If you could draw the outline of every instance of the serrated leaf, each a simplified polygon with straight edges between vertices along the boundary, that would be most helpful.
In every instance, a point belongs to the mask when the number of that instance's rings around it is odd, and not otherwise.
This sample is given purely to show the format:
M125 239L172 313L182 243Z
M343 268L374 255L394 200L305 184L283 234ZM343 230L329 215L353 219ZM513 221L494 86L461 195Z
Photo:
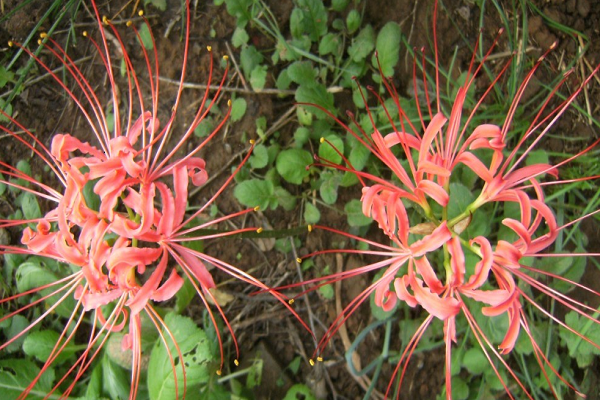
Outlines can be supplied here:
M306 103L319 105L334 115L337 115L337 110L334 106L334 101L333 94L329 93L323 84L317 84L312 86L300 86L297 90L295 96L296 101L300 103ZM315 114L319 119L324 119L329 117L322 111L315 107L310 108L310 112Z
M377 54L382 73L386 77L391 77L394 72L394 68L399 60L399 54L401 38L401 31L399 25L394 22L388 22L380 31L377 37L376 46ZM375 68L378 68L377 59L373 56L372 63Z
M313 158L309 152L301 149L288 149L279 153L276 160L276 168L278 173L288 182L298 185L302 183L303 179L309 175L307 167L313 163Z
M250 179L237 185L234 191L234 195L241 204L248 207L254 207L258 206L262 209L266 209L270 202L274 193L274 187L272 182L258 179Z
M306 204L305 202L305 207L303 216L306 223L309 224L316 224L320 219L321 214L317 207L312 204L307 202Z
M241 119L245 114L247 107L247 103L245 99L243 98L236 98L232 103L232 105L230 117L232 122L235 122Z
M348 221L349 225L353 227L359 227L368 225L372 222L371 218L365 216L362 211L362 204L358 199L353 199L346 204L344 208Z
M354 62L360 62L366 58L373 50L375 47L375 33L373 27L369 24L363 28L352 42L352 43L348 49L348 54Z
M290 79L295 83L299 85L314 86L316 83L317 74L315 69L313 67L312 62L308 61L296 61L290 65L287 69L287 73Z
M199 385L207 382L211 373L211 365L213 358L211 351L211 344L205 332L199 328L191 319L170 313L163 319L169 331L163 330L163 335L166 339L168 346L159 339L152 351L148 367L148 388L151 400L167 400L176 398L176 387L178 387L180 395L184 384L184 376L182 364L185 368L185 374L188 393L192 393L199 389ZM170 336L174 337L183 359L182 360L175 345ZM175 365L175 375L171 363L171 356ZM175 380L177 376L177 385Z

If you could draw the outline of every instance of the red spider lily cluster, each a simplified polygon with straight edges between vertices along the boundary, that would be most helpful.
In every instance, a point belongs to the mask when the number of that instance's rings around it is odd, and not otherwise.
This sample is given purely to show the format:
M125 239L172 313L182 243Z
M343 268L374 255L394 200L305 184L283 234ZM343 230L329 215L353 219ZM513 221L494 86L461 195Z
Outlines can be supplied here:
M0 245L0 254L40 255L71 265L75 272L65 278L36 289L1 299L0 304L6 304L20 297L40 293L38 300L3 316L1 322L50 299L59 299L17 336L0 345L1 351L35 326L70 296L77 300L77 305L38 377L26 388L21 397L26 397L43 373L74 338L86 315L91 315L91 331L87 348L53 389L64 383L68 386L60 395L67 397L76 383L98 354L111 332L124 331L122 350L132 350L131 399L136 397L141 371L141 314L145 313L158 330L164 344L175 339L152 305L171 299L182 286L185 278L189 279L208 310L216 328L216 321L210 304L217 308L231 332L231 327L211 290L216 287L209 269L217 268L262 290L270 291L264 284L232 265L186 246L188 242L258 230L252 227L217 234L208 227L255 210L249 209L200 224L194 221L206 211L232 180L247 157L211 199L190 215L186 215L190 186L202 186L208 179L205 163L197 154L220 130L229 115L230 105L226 116L203 142L184 155L179 154L220 96L227 70L211 100L206 90L196 114L176 143L169 144L179 106L187 64L189 42L190 14L188 1L181 79L169 119L162 128L158 120L159 72L156 52L152 56L140 45L147 68L147 83L151 93L151 106L146 108L140 83L141 76L135 70L118 31L107 17L101 17L93 0L92 4L99 26L100 41L89 38L104 66L109 81L114 127L109 127L104 105L82 72L59 44L44 34L40 40L46 42L45 48L63 63L81 95L77 95L41 60L27 49L22 48L49 73L77 105L98 143L86 143L68 134L55 135L49 149L31 132L14 120L10 121L25 132L26 139L6 126L0 128L26 146L48 165L62 186L60 190L55 190L2 161L0 173L9 178L1 182L45 199L54 206L42 218L35 220L0 220L0 227L24 226L21 242L25 247ZM127 90L119 89L111 62L111 52L106 40L109 34L118 41L125 66ZM176 376L176 358L183 356L176 345L177 353L170 355L173 371ZM100 199L99 207L93 207L89 192ZM127 93L126 105L119 102L119 92ZM223 345L218 334L221 356L220 372L223 365ZM141 42L140 34L132 24L128 24ZM185 397L185 383L177 395ZM213 74L213 62L211 57L209 83ZM282 296L275 293L276 297L289 307ZM111 305L110 312L102 312L105 305Z
M493 45L476 68L474 51L465 82L458 90L448 117L442 112L437 47L435 43L435 99L429 99L427 74L422 70L427 105L419 104L416 67L414 63L415 103L421 126L415 126L407 115L393 86L385 77L383 83L397 108L399 119L395 121L375 90L370 91L379 100L392 126L392 132L384 135L378 129L372 116L373 132L366 133L357 122L359 134L339 120L337 121L392 172L393 180L358 170L338 151L344 162L341 166L322 159L319 164L355 174L362 184L362 212L374 220L391 241L389 246L322 226L316 228L340 234L369 245L371 250L333 250L319 251L305 257L328 253L340 252L385 257L380 261L362 267L301 283L319 286L380 269L383 275L350 302L325 334L315 352L322 355L328 342L350 315L373 293L376 306L390 312L400 300L410 307L422 307L428 315L405 348L393 376L399 374L401 385L409 361L425 331L435 318L443 321L446 352L446 398L451 399L451 354L453 343L457 343L456 318L463 315L509 397L514 400L514 394L497 369L494 359L504 366L527 397L532 398L528 390L502 356L512 351L520 334L527 335L532 344L536 358L553 393L557 397L546 371L551 370L568 386L575 390L556 370L532 336L524 308L529 304L600 350L600 344L593 342L544 309L522 287L526 284L598 324L594 308L573 299L547 285L539 276L562 281L600 297L600 293L548 271L538 269L524 262L525 258L580 256L598 256L598 254L547 254L561 230L600 211L595 211L560 227L554 213L545 201L544 186L574 182L559 179L560 167L594 148L599 140L572 157L555 164L525 164L528 155L598 71L600 66L570 95L553 108L549 107L555 92L567 80L568 72L542 105L523 136L513 145L508 137L516 110L530 80L546 56L542 56L527 75L518 89L502 126L487 124L474 126L471 122L488 95L508 68L508 62L466 116L464 102L476 76L493 50ZM520 218L505 218L501 222L518 239L505 241L502 237L468 236L466 229L477 213L485 213L489 204L501 207L511 204L518 206ZM449 216L448 207L454 200L451 183L458 179L455 173L459 165L473 172L481 182L475 199L457 215ZM486 317L505 316L509 322L502 343L492 343L468 306L480 302L481 313ZM467 251L480 261L468 268L465 255ZM433 26L436 44L436 3ZM394 381L392 377L386 393L387 398ZM588 176L577 180L592 180L600 177Z

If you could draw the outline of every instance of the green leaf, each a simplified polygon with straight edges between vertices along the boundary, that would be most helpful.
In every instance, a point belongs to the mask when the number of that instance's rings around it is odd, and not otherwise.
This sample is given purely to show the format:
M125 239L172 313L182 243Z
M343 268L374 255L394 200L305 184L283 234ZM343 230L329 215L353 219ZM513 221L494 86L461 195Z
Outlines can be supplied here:
M246 388L252 389L260 385L262 380L263 364L263 360L257 357L253 362L249 369L248 374L246 381Z
M102 359L101 366L102 364L102 391L108 395L112 399L128 399L130 391L130 372L112 362L106 354Z
M294 134L295 147L300 148L309 141L310 137L310 131L308 128L304 127L298 127Z
M375 47L375 33L373 27L369 24L363 28L352 42L352 43L348 49L348 54L354 62L360 62L366 58L373 50Z
M361 19L360 13L355 9L352 9L348 14L346 18L346 26L349 34L352 34L360 27Z
M146 50L153 50L154 47L152 38L152 34L146 23L142 23L138 30L140 39L142 44Z
M342 180L342 178L338 172L324 171L321 176L323 181L319 189L320 196L326 204L333 204L336 202L338 194L338 188Z
M342 139L337 135L332 134L325 137L321 142L318 150L318 154L320 158L331 162L335 164L340 164L342 160L342 154L344 154L344 143Z
M230 15L236 17L237 19L236 25L239 27L244 27L252 18L252 14L251 12L253 0L225 0L227 11Z
M480 348L476 347L468 349L464 354L462 362L463 366L472 374L479 375L486 371L490 366L488 361Z
M240 27L236 27L233 34L231 39L232 43L235 48L238 48L247 43L249 39L249 36L244 28Z
M369 225L372 221L372 219L364 215L362 211L362 204L360 200L355 199L351 200L345 205L344 210L347 216L348 222L351 227L359 227Z
M287 69L287 74L291 80L299 85L312 86L316 84L317 73L313 67L312 62L308 61L296 61L290 65Z
M42 217L41 210L36 197L33 193L25 192L20 195L20 200L21 208L26 219L31 219L29 220L38 219Z
M274 193L274 187L272 182L254 178L240 183L236 187L234 191L234 195L241 204L247 207L254 207L258 206L262 209L267 209Z
M26 329L30 324L29 320L25 317L21 315L14 315L10 320L10 326L4 330L5 335L7 341L14 338ZM6 346L5 350L10 353L20 350L28 334L25 333L10 344Z
M365 166L369 158L371 153L368 147L357 141L354 146L351 150L348 158L353 168L357 170L357 171L361 171Z
M294 209L296 205L296 197L289 192L281 186L276 186L274 192L274 198L276 205L282 206L286 211L290 211Z
M7 186L5 183L0 182L0 196L1 196L6 192ZM0 172L0 181L4 180L5 181L6 181L5 177Z
M88 381L87 388L85 394L85 399L89 400L100 399L102 398L102 363L95 365L90 375L90 380Z
M206 137L212 132L215 126L215 122L213 118L210 116L206 116L198 125L194 130L194 135L201 138Z
M376 318L377 320L381 321L385 320L389 318L396 313L398 306L398 302L390 311L386 311L375 303L375 291L369 295L369 302L372 316ZM373 283L377 282L381 278L385 272L384 270L377 272L373 279Z
M317 84L312 86L300 86L297 90L295 96L296 101L300 103L306 103L319 105L333 114L334 116L337 115L337 110L334 105L334 101L333 94L328 92L327 91L326 87L321 84ZM310 109L310 112L315 114L319 119L324 119L329 117L321 110L315 107Z
M280 90L288 90L292 82L291 78L289 77L287 69L283 69L280 73L276 81L276 87Z
M341 48L341 43L339 35L332 33L327 33L321 40L319 43L318 52L322 56L329 54L333 54L335 56L339 56Z
M23 344L23 350L27 355L35 358L42 362L46 362L52 353L52 351L58 341L60 336L58 332L51 330L42 330L29 333ZM76 349L74 345L68 344L61 352L55 362L60 363L68 358L75 353Z
M459 215L468 208L466 207L471 204L474 200L474 196L471 190L461 183L456 182L450 184L449 193L450 197L450 201L448 205L448 219L451 219Z
M0 360L0 392L3 400L11 400L20 398L21 394L40 373L40 369L31 361L23 359L7 359L5 360ZM48 368L41 376L36 384L32 389L27 399L37 400L46 398L47 393L51 390L55 377L55 373L53 368Z
M14 73L11 71L7 70L4 66L0 66L0 88L3 88L9 82L15 82L14 77Z
M164 319L165 325L169 328L162 331L168 346L159 339L153 349L150 358L148 366L148 388L151 400L167 400L176 398L176 385L179 389L179 396L184 386L184 376L182 365L184 366L188 394L199 390L199 385L208 381L211 373L211 365L214 361L211 351L211 344L205 332L196 326L194 322L188 318L169 313ZM177 380L176 384L170 358L173 358ZM179 351L171 339L171 334L177 344ZM179 353L183 356L182 360Z
M309 152L301 149L288 149L279 153L276 160L276 168L278 173L288 182L298 185L302 183L303 179L309 176L308 166L312 164L313 158Z
M590 366L593 361L594 355L600 355L600 350L586 341L581 339L579 336L562 328L559 332L561 338L566 344L569 352L569 356L576 359L578 367L584 369ZM565 315L565 324L594 343L600 343L600 326L592 321L580 315L575 311L571 311Z
M269 160L267 148L263 144L259 144L254 147L251 157L249 159L250 166L254 169L258 169L263 168L267 165Z
M232 103L232 107L230 117L232 122L235 122L239 120L245 115L247 107L247 103L245 99L243 98L236 98Z
M265 87L267 74L267 66L263 65L260 65L255 67L252 71L250 75L250 83L252 87L255 91L260 92Z
M333 286L330 284L325 284L327 285L320 286L318 289L319 293L324 299L329 300L333 299L335 294Z
M312 42L317 42L319 38L327 33L327 26L328 16L322 0L297 0L297 8L294 9L293 13L300 9L301 16L296 16L297 21L295 21L296 26L294 30L296 34L294 37L300 37L299 33L306 33ZM292 22L290 19L290 29Z
M394 22L388 22L380 31L377 37L376 46L377 54L382 73L385 77L389 77L393 75L395 67L399 60L399 52L400 48L399 44L401 40L401 31L399 25ZM373 56L372 63L375 68L378 68L377 59Z
M306 202L305 205L304 214L303 214L305 222L308 224L316 224L320 219L321 214L317 207L312 204L313 203Z
M144 4L145 6L152 5L156 8L161 11L165 11L167 6L167 1L165 0L144 0Z
M350 0L332 0L332 8L334 11L341 12L345 10L350 2Z
M286 395L283 400L297 400L301 399L306 400L316 400L316 398L311 391L306 385L302 384L295 384L287 391Z
M175 311L178 313L182 313L187 307L190 303L196 294L196 291L193 285L187 276L184 277L184 282L182 286L175 295L176 299Z
M250 78L251 72L258 66L262 63L264 58L262 54L257 50L255 46L251 45L246 47L242 48L240 55L240 64L246 78Z

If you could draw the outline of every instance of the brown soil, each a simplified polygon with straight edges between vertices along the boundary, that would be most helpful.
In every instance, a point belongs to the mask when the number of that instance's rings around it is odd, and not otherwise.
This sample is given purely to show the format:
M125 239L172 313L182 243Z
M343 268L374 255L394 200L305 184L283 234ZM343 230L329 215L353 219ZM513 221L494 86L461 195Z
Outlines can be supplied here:
M252 289L229 281L225 274L217 274L216 281L226 282L221 289L236 298L225 308L242 348L242 359L251 360L256 349L268 355L261 388L256 398L281 399L286 388L274 385L284 369L298 354L304 359L299 374L294 376L285 371L286 385L304 382L331 399L362 399L364 392L357 380L345 369L344 346L339 335L334 336L326 354L326 371L307 365L314 348L312 339L294 318L268 296L250 296ZM269 127L293 106L293 97L280 98L262 95L246 95L249 110L241 121L229 125L203 152L214 180L196 194L199 205L212 196L224 182L229 169L221 166L235 156L232 165L239 164L246 148L241 136L255 137L255 118L266 115ZM14 103L16 119L37 133L42 142L49 147L53 133L68 132L92 140L85 123L64 93L49 77L36 84L28 85ZM284 255L274 250L270 241L256 242L238 239L207 243L205 251L235 265L240 265L268 285L282 285L298 281L298 274L293 254ZM235 50L230 54L227 45L235 28L235 22L222 7L216 7L209 1L200 1L195 11L187 82L206 83L209 61L205 46L211 45L215 55L227 54L239 60L239 53ZM447 65L458 45L455 73L468 67L472 51L464 43L476 43L479 11L470 1L446 0L438 18L438 44L441 65ZM365 6L365 22L371 23L376 31L390 20L398 22L412 45L430 50L432 41L432 2L408 0L368 1ZM536 77L541 82L551 82L564 68L564 60L572 59L578 51L578 40L563 34L538 15L530 17L527 44L537 56L558 40L558 47L550 53L548 62ZM182 60L179 27L177 11L174 6L163 13L149 7L147 13L156 38L162 76L178 80ZM408 399L434 399L443 385L444 351L435 350L414 357L408 369L400 397ZM540 0L533 2L550 18L581 32L589 38L599 37L600 9L594 0ZM106 78L100 61L87 41L78 39L78 43L69 47L69 54L75 59L92 55L82 68L90 81L96 83L100 99L108 98ZM29 7L14 15L0 26L0 42L5 43L10 39L23 40L31 30L43 0L39 0ZM315 324L318 339L337 314L335 301L322 300L317 293L310 293L308 303L301 299L295 303L296 310L308 322L308 308L323 325ZM279 228L297 227L299 211L286 213L278 209L247 219L243 224ZM33 161L34 172L43 173L43 165L12 140L0 138L0 159L13 165L22 158ZM567 137L589 131L590 141L598 135L577 112L567 112L557 130ZM330 248L338 238L317 232L302 238L298 254L306 254L319 249ZM368 336L357 353L364 367L379 351L384 332L380 329ZM483 47L487 49L501 26L495 9L490 5L484 16ZM373 321L369 306L365 303L347 323L350 339ZM113 1L99 7L115 21L131 17L133 2ZM412 73L412 58L403 51L394 82L404 94ZM187 89L182 99L180 121L190 121L203 91ZM370 276L342 282L342 306L362 290ZM267 0L284 33L287 29L291 7L285 2ZM344 215L331 211L322 211L322 223L347 231ZM219 200L218 209L225 214L240 210L229 188ZM593 66L600 62L600 41L592 40L584 58ZM175 86L161 82L161 105L169 109L175 93ZM594 83L588 92L593 113L597 116L600 102L600 85ZM573 151L568 141L559 137L547 142L548 149ZM296 122L292 120L279 128L282 143L286 143L294 131ZM81 10L76 21L91 32L96 30L87 11ZM598 225L591 222L585 227L591 243L600 243ZM394 367L385 366L377 389L384 392ZM253 42L261 49L273 46L256 31L250 31ZM240 77L234 72L228 78L227 87L243 87ZM357 190L341 190L342 201L358 196ZM318 262L335 270L337 259L325 257ZM202 307L197 304L189 308L189 316L201 317ZM136 48L135 37L126 33L125 38L128 49ZM41 58L53 68L58 65L47 53ZM598 282L598 271L590 265L588 276ZM133 59L144 70L143 57L135 51ZM501 36L497 50L501 52L509 49ZM511 0L498 1L505 10L511 10ZM17 1L4 1L4 7L9 11ZM218 103L224 111L226 95ZM64 32L56 35L58 41L67 37ZM298 188L287 186L295 194L301 194ZM400 340L392 340L392 346L400 347ZM355 258L344 262L366 262ZM216 83L222 73L217 67ZM190 146L197 144L200 139L194 138ZM371 229L369 235L377 235L376 229ZM582 77L578 72L573 84ZM115 15L127 4L119 16Z

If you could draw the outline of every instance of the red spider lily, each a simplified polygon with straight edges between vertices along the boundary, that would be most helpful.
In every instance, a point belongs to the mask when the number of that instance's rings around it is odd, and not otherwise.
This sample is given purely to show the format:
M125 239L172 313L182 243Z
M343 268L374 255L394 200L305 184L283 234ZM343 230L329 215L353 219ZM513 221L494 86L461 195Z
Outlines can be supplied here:
M504 365L528 398L533 396L501 355L511 353L520 334L527 334L542 372L554 396L559 398L546 372L547 367L565 384L575 390L554 368L532 336L524 308L529 304L563 327L600 350L600 344L593 342L547 311L521 287L527 284L596 324L600 324L595 309L573 299L547 285L539 276L561 281L600 297L600 293L556 274L526 265L522 259L561 256L596 257L600 254L546 254L561 230L600 211L596 210L562 226L558 224L552 210L545 202L543 186L596 179L600 176L587 176L572 180L541 181L546 175L558 179L560 167L593 149L600 139L575 155L554 165L546 164L523 165L526 158L600 69L600 64L572 94L550 110L551 99L567 78L568 72L541 106L526 131L513 147L507 136L511 129L516 111L527 85L546 56L542 56L526 76L518 89L502 126L487 124L475 126L471 123L486 98L508 68L508 62L465 117L465 101L477 75L491 53L498 39L476 67L474 51L465 82L458 90L448 117L443 114L440 93L436 24L437 1L433 18L435 55L435 99L429 99L427 74L423 71L427 106L423 107L418 100L416 62L413 69L415 104L422 124L415 126L408 117L393 86L385 77L383 83L397 108L399 120L394 120L376 91L370 90L379 100L392 126L392 132L383 136L369 112L374 132L366 134L357 122L359 134L337 119L339 124L372 152L394 174L395 181L358 170L338 151L344 162L341 166L324 159L319 161L320 165L354 173L363 185L363 213L377 221L379 227L394 243L390 246L321 226L315 228L337 233L372 246L375 250L323 250L306 256L337 252L381 256L385 259L360 268L289 286L315 284L309 289L367 272L385 269L380 278L361 292L335 320L317 347L314 355L320 355L335 332L369 295L375 291L375 303L386 311L391 310L399 299L411 307L421 306L429 315L417 330L402 354L394 375L402 368L400 385L409 361L425 330L435 318L443 321L446 350L446 398L451 399L451 344L456 342L456 316L462 313L509 397L515 396L494 365L494 358ZM502 223L519 238L510 241L503 238L469 237L465 231L475 214L485 212L480 207L490 203L501 205L512 203L519 206L520 219L505 218ZM449 217L447 208L454 200L450 184L459 163L474 173L482 180L478 197L457 216ZM483 304L482 315L491 316L505 315L510 323L502 343L492 343L467 306L474 301ZM473 270L467 270L464 251L472 252L479 260ZM421 220L410 219L407 203L420 210ZM425 236L411 245L408 233ZM485 162L479 148L491 152L490 162ZM388 387L388 395L394 378Z
M33 328L70 296L77 300L77 304L50 355L35 380L23 391L20 398L26 398L43 373L50 367L64 348L71 342L89 311L92 318L87 348L54 387L53 392L67 385L59 397L68 398L78 380L94 360L111 333L127 329L121 348L132 350L130 398L136 398L141 370L141 314L145 313L158 330L165 345L175 339L152 304L172 299L187 277L204 303L215 326L216 320L209 303L214 304L232 334L237 356L240 352L233 331L212 292L216 285L209 270L215 267L264 291L272 291L257 279L230 264L185 246L186 242L217 238L258 229L250 227L224 233L208 229L219 223L256 210L248 209L198 225L190 224L211 206L232 180L249 156L250 152L212 198L191 215L186 216L190 179L194 186L204 185L208 178L205 161L196 155L217 134L229 116L230 106L226 116L202 143L184 156L177 155L219 98L227 73L227 69L211 101L206 90L196 114L181 137L167 150L180 102L187 65L190 23L190 3L186 1L186 23L181 78L169 119L161 130L158 118L159 70L156 51L152 57L140 46L146 63L151 97L150 109L146 108L138 75L126 50L118 30L106 17L100 17L96 4L92 1L101 40L89 39L98 52L108 76L114 117L114 129L110 132L102 102L90 83L61 46L48 36L41 35L46 49L59 59L82 95L78 96L42 61L26 48L21 47L47 71L76 104L97 139L98 145L85 143L68 134L55 135L50 150L29 130L5 114L31 141L25 139L7 127L0 128L30 149L48 165L62 185L61 190L55 190L0 160L1 172L8 177L3 183L51 201L56 206L39 219L0 220L0 227L23 226L22 247L6 245L0 246L0 254L40 255L71 265L77 271L67 277L37 288L1 299L2 305L25 296L39 293L39 299L2 317L0 323L51 298L54 304L15 337L0 345L0 351ZM126 69L127 99L123 118L107 38L109 33L118 41ZM86 185L101 199L96 210L85 195ZM183 357L176 345L177 354L169 354L177 385L176 357ZM183 364L184 388L176 388L177 397L186 397L185 370ZM221 353L220 374L224 357L221 335L217 334ZM103 305L113 305L110 315L103 315ZM281 302L291 309L283 296L273 293ZM209 82L213 74L213 62L211 57ZM14 179L23 179L27 184L20 184Z

